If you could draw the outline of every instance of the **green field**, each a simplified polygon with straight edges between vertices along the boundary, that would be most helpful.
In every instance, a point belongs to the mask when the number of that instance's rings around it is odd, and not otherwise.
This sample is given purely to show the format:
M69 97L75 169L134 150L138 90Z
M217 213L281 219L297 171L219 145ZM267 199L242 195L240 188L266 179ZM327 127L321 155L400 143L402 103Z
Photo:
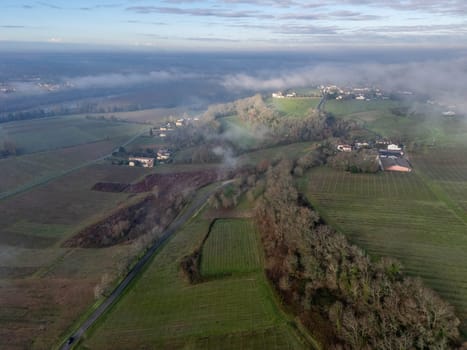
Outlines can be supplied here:
M221 126L224 131L223 136L237 145L241 149L245 150L259 146L262 139L256 134L254 129L247 123L243 121L237 116L227 116L219 119Z
M431 188L437 195L442 200L460 217L467 223L467 147L458 146L454 148L433 149L422 153L414 154L412 160Z
M89 164L93 161L111 153L117 147L127 142L147 127L137 124L124 123L111 121L86 119L83 115L62 117L46 118L35 120L18 121L0 124L0 148L5 140L14 141L19 155L0 159L0 166L2 173L0 180L0 198L19 191L23 191L50 180L71 170Z
M328 100L325 105L325 111L331 113L336 117L359 122L365 128L381 136L392 139L395 142L401 142L407 144L414 143L433 144L447 146L454 146L460 144L466 145L467 139L467 124L464 120L444 118L439 111L429 105L417 102L405 102L390 100L373 100L369 101L347 100L342 101L334 100Z
M5 123L0 125L0 145L5 140L14 141L20 154L25 154L68 147L82 144L105 140L118 139L122 142L141 131L143 127L138 124L133 124L102 120L87 119L83 116L64 116L58 117L28 120Z
M296 159L305 154L315 149L318 145L314 142L302 142L281 146L276 146L242 154L236 160L238 165L255 165L264 160L271 162L277 161L281 159Z
M467 252L467 224L464 218L460 216L455 208L456 202L445 200L450 198L441 186L434 190L432 182L425 180L425 173L416 171L410 174L387 173L373 174L353 174L337 171L327 168L316 168L309 173L307 179L307 192L311 201L330 224L344 233L354 242L368 251L373 256L391 256L399 259L403 264L407 273L414 276L420 276L431 287L454 306L458 315L463 322L462 331L467 334ZM465 189L465 181L461 186Z
M260 271L261 267L257 246L258 245L257 238L253 225L250 221L234 219L227 219L223 220L217 220L212 227L207 240L204 244L201 255L201 273L203 277L209 278L226 275L250 272L256 271Z
M241 219L216 222L203 250L210 262L203 267L205 273L224 271L243 270L244 274L214 279L191 286L180 271L180 262L183 256L191 253L203 239L209 228L210 221L199 217L185 225L154 259L147 269L126 294L103 319L82 344L80 348L105 349L152 348L175 349L181 348L210 349L295 349L304 347L277 307L269 286L262 271L258 270L259 253L256 238L252 239L256 234L250 222ZM224 252L225 258L219 257L216 252ZM233 237L236 233L242 235L240 240ZM225 224L233 227L227 233ZM221 241L216 239L226 235L227 239ZM238 260L242 257L246 258L249 263ZM248 251L242 252L242 247Z
M274 109L278 111L282 115L286 116L303 118L307 116L309 111L312 109L316 109L321 99L320 97L313 97L311 98L286 98L280 99L274 98L268 99L267 103Z
M350 119L360 113L368 112L372 111L385 112L389 111L391 108L400 107L401 103L402 102L390 100L373 100L369 101L353 100L337 100L331 99L326 101L325 106L325 110L330 113L331 113L337 117L346 117Z

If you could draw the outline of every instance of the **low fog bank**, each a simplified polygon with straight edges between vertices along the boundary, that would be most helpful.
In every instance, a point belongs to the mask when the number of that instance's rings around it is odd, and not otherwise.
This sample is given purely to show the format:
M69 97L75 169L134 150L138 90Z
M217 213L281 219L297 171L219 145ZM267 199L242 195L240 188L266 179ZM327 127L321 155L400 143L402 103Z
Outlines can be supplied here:
M28 56L8 53L0 64L0 83L14 88L17 92L8 94L0 93L0 100L3 112L81 98L102 97L117 95L139 96L137 103L147 107L163 107L187 104L207 105L211 103L223 102L250 95L254 93L327 84L354 86L370 85L393 91L409 91L427 96L447 106L456 105L458 110L467 112L467 55L462 50L429 50L387 49L374 50L320 50L310 53L171 53L113 53L45 54Z
M332 84L357 87L368 86L378 87L390 91L410 91L419 95L429 96L430 98L447 106L456 105L459 110L467 114L467 57L444 60L431 60L420 62L412 62L392 64L372 63L323 63L312 66L295 69L264 71L254 75L241 73L226 76L223 82L224 86L231 90L260 90L269 91L323 84Z

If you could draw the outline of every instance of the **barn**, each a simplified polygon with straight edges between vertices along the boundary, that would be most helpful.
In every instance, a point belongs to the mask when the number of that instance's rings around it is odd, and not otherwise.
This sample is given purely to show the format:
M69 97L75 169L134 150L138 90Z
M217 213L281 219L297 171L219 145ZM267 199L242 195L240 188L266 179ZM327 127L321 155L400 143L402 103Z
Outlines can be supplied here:
M412 168L410 164L405 158L395 157L379 157L379 161L381 169L384 171L410 172L412 171Z

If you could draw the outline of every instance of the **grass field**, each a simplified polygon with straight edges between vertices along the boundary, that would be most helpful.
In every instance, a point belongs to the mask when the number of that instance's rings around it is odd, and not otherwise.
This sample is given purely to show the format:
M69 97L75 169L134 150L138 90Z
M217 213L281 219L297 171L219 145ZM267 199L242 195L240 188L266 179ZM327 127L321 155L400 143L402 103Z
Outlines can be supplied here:
M68 249L60 247L60 243L85 225L92 222L128 199L130 195L91 191L91 187L98 181L130 182L138 179L147 172L141 168L116 167L102 164L86 167L43 186L35 188L11 198L0 201L0 221L3 225L0 229L0 349L44 349L49 348L58 341L61 334L88 307L94 303L93 287L99 283L103 275L115 276L122 267L122 263L137 253L130 244L104 249Z
M219 276L243 273L257 271L261 271L261 265L257 247L258 243L253 225L250 221L234 219L226 219L224 220L217 220L212 227L207 240L203 246L201 258L201 273L203 277L210 278Z
M358 113L370 112L371 111L386 112L393 108L400 107L401 103L397 101L387 100L373 100L369 101L353 100L337 100L331 99L327 101L326 100L325 109L327 112L331 113L337 117L345 117L350 118Z
M456 212L461 217L467 222L467 146L458 146L453 148L432 149L432 150L413 155L412 160L434 192Z
M228 139L240 147L240 148L245 150L259 146L261 140L255 132L253 128L247 123L243 121L237 116L229 116L218 119L224 131L223 136Z
M191 285L185 280L179 268L182 257L190 253L199 245L209 228L210 221L200 216L185 225L154 259L148 268L127 293L91 333L81 346L82 349L92 348L107 349L150 348L173 349L183 348L208 349L293 349L304 347L278 309L262 271L258 271L259 250L255 239L249 238L256 235L250 222L240 219L234 223L229 220L216 222L203 252L211 260L203 265L204 273L239 270L246 272L239 275L214 279L199 284ZM227 223L236 231L225 232ZM221 249L223 253L223 259L215 253ZM241 237L240 241L232 236L239 233ZM242 257L246 258L249 263L238 260ZM222 242L216 239L226 237ZM239 251L246 247L247 252Z
M283 115L286 116L302 118L307 116L310 109L316 109L321 99L320 97L314 97L310 98L285 98L281 99L273 98L268 99L267 102L272 108L276 110Z
M429 105L417 102L406 102L390 100L378 100L366 101L348 100L344 101L328 100L325 105L325 110L331 113L338 118L357 121L367 129L384 137L392 139L396 142L400 142L408 144L414 142L429 144L435 143L439 145L452 147L461 144L465 145L467 141L467 124L464 120L444 118L441 113Z
M101 120L87 119L83 116L66 116L60 117L46 118L5 123L0 125L0 145L5 140L9 140L14 141L18 150L21 154L25 154L56 149L94 142L98 141L118 139L123 140L128 139L142 130L143 126L138 124L133 124Z
M262 160L266 160L270 162L273 162L283 158L286 159L296 159L305 154L311 151L316 148L317 144L314 142L302 142L281 146L276 146L255 151L243 154L236 159L238 165L255 165Z
M105 113L100 113L90 114L97 117L101 116L105 116L106 118L110 118L113 116L118 119L129 121L149 123L156 124L167 119L167 118L171 116L176 119L181 116L185 113L189 113L191 111L184 107L176 107L172 108L157 108L147 109L135 111L115 112Z
M374 174L353 174L332 170L328 168L316 168L309 173L307 179L307 192L310 199L329 223L343 232L354 242L376 256L389 256L397 258L402 262L408 274L422 277L426 284L436 290L439 294L456 307L456 312L463 322L462 329L467 336L467 254L467 225L465 220L459 215L450 202L445 200L443 187L439 186L439 191L433 190L432 182L424 180L425 173L417 170L411 174L386 173ZM465 181L461 186L465 189Z

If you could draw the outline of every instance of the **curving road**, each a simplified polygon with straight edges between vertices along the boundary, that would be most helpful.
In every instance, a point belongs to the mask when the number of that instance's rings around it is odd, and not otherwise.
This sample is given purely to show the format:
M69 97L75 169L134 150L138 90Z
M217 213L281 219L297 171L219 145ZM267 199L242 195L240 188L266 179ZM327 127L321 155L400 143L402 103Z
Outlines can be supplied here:
M83 335L110 307L121 295L128 286L142 271L145 266L161 245L163 245L171 235L175 232L195 214L201 209L208 199L216 190L225 185L232 182L233 180L223 182L219 185L201 196L194 199L184 213L175 219L160 238L155 242L138 262L128 273L126 277L122 281L103 303L91 314L67 340L60 348L62 350L72 349L79 341Z

